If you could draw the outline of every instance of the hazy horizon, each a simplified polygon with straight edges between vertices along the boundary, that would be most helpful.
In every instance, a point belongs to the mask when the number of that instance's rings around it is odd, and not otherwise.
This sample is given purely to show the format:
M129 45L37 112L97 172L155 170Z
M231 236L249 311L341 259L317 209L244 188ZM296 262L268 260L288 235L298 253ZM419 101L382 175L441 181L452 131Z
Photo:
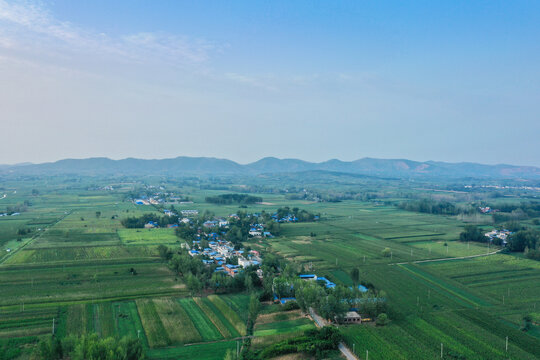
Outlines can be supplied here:
M238 161L234 159L227 158L216 156L196 156L177 155L179 156L156 158L133 157L131 156L118 158L114 158L105 156L93 156L77 158L68 157L50 161L38 162L1 163L0 166L14 166L28 164L36 165L46 163L52 163L64 160L84 160L100 158L104 158L117 161L120 160L132 159L143 160L162 160L173 159L182 157L197 158L212 158L232 161L241 165L248 165L267 158L275 158L279 160L298 160L313 163L322 163L334 160L348 162L365 159L390 160L405 160L419 162L443 162L452 164L467 163L473 163L483 165L504 165L524 167L535 167L540 168L540 166L522 164L500 163L488 163L464 161L458 161L454 162L450 161L442 161L430 159L431 160L421 160L401 158L377 158L368 156L350 160L345 160L337 158L332 158L319 161L312 161L304 159L291 157L283 157L267 156L259 158L253 161L245 162Z
M208 2L204 3L124 1L0 1L0 111L1 120L0 164L51 162L67 158L173 158L181 155L223 158L245 164L270 156L320 162L335 158L346 161L367 157L375 158L540 166L538 139L540 132L540 4L521 1L507 3L458 1L446 3L420 2L405 4L396 1L365 3L351 1L331 2Z

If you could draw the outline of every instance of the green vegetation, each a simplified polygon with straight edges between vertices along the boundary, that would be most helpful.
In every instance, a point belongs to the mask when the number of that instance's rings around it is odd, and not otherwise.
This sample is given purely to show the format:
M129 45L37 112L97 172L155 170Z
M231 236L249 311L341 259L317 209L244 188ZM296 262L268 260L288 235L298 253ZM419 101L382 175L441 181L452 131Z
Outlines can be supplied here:
M34 353L38 359L47 360L67 359L74 360L96 359L111 360L137 360L145 358L144 350L140 341L136 339L123 338L119 340L111 337L105 338L101 338L96 334L80 337L69 336L61 340L57 338L51 337L42 340L38 345Z
M304 340L316 326L302 310L289 309L289 305L270 304L276 288L280 296L292 295L305 311L310 305L323 317L331 320L354 306L368 323L339 326L345 342L362 357L368 350L370 359L439 359L442 341L445 359L539 359L540 280L539 245L537 233L540 229L536 195L527 190L520 192L497 190L501 197L486 190L464 190L456 184L413 184L375 179L342 178L334 174L330 181L305 179L300 187L298 178L260 179L225 180L148 178L142 179L57 178L4 180L5 191L2 207L13 207L30 202L19 216L0 216L0 359L26 359L43 346L56 347L49 341L54 318L55 337L62 345L70 337L99 339L106 345L113 339L138 339L148 359L204 358L223 359L229 349L235 352L238 340L243 358L283 354L292 349L317 357ZM204 221L224 217L230 222L226 237L237 247L261 252L263 280L251 268L232 278L186 253L200 232L221 231L218 227L205 228ZM161 198L190 198L193 204L173 204L177 213L185 209L197 209L201 215L191 218L191 225L168 230L171 217L161 220L170 203L155 205L134 205L131 200L137 194L152 196L163 186ZM263 195L266 203L211 203L204 199L237 192ZM505 228L513 231L506 246L488 243L484 233ZM318 274L337 284L333 291L323 285L297 280L299 273ZM129 218L158 222L159 229L126 228L121 221ZM266 223L275 237L249 237L249 223ZM472 209L487 205L499 210L505 221ZM429 199L430 211L412 209L422 199ZM366 292L355 291L360 284L367 288ZM504 349L507 335L509 339L508 352ZM248 340L237 339L245 335L253 336ZM114 190L103 190L112 183ZM334 349L324 356L335 356Z
M204 200L209 203L224 205L237 204L252 204L263 201L262 197L255 196L244 194L223 194L215 196L207 196Z

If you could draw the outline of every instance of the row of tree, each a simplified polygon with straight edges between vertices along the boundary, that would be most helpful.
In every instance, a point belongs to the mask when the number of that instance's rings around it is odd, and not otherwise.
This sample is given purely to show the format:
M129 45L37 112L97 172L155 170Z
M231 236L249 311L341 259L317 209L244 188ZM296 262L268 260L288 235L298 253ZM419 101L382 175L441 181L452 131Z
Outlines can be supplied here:
M121 224L126 228L144 228L145 224L149 223L151 221L155 223L160 227L165 227L169 224L173 224L178 223L178 216L160 216L156 214L148 213L138 217L134 216L125 218L121 220Z
M205 200L206 202L215 204L224 205L238 204L245 205L252 204L263 201L262 197L254 196L246 194L220 194L222 195L210 196L206 197Z
M316 215L306 210L298 208L299 207L293 207L292 209L288 207L282 207L277 210L276 214L278 219L280 219L284 218L288 216L292 216L296 217L298 222L310 222L315 220L316 216Z
M433 214L444 215L459 215L457 214L473 211L472 209L468 208L460 208L452 203L447 201L439 201L431 199L425 198L424 199L405 201L398 204L398 207L405 210L410 211Z
M319 281L306 281L295 278L292 279L281 276L273 279L273 288L274 292L279 298L294 297L299 307L305 312L312 308L316 310L318 314L324 318L332 321L336 320L341 321L350 308L356 308L360 313L375 317L379 314L386 312L386 296L384 291L379 291L372 289L366 292L360 292L357 287L347 287L338 285L333 288L325 288L325 282Z
M529 258L536 259L540 259L540 232L539 230L521 227L507 238L506 250L513 252L524 252ZM502 245L502 240L498 238L493 238L492 240L484 234L484 231L479 227L471 225L467 225L464 230L460 235L460 241L468 242L468 241L484 243L491 241L497 245Z
M107 338L101 338L96 334L79 337L71 335L62 339L55 337L50 337L42 340L37 346L33 355L33 359L40 360L59 360L63 359L76 360L86 360L90 359L109 360L139 360L144 359L145 353L141 341L137 339L125 337L121 339L111 337Z

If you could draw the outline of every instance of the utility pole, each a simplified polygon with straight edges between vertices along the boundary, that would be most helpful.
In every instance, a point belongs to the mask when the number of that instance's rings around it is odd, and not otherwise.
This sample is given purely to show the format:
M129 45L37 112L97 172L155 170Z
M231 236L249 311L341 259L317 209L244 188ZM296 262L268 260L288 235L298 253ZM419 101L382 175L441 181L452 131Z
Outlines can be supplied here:
M138 333L137 338L140 338L140 330L137 330L137 335Z
M364 255L363 261L365 264L366 258L366 256Z
M53 318L52 325L52 334L54 337L55 329L55 318Z
M370 359L369 358L369 353L367 349L366 351L366 360Z
M507 353L508 351L508 336L506 336L506 344L505 347Z
M441 343L441 360L443 357L443 343Z
M353 342L353 355L355 352L355 345Z
M239 343L237 340L237 360L239 357Z

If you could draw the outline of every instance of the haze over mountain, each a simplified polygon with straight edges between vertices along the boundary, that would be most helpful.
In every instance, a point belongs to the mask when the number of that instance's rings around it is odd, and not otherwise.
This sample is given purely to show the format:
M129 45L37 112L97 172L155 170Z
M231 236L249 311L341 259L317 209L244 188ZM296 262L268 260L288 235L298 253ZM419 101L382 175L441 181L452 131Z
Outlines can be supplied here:
M414 177L477 178L540 179L540 168L529 166L518 166L502 164L498 165L488 165L473 163L451 163L431 161L421 162L404 159L384 159L364 158L349 162L334 159L318 163L310 162L297 159L280 159L272 157L266 157L255 162L244 165L230 160L207 157L181 157L166 159L144 159L128 158L120 160L114 160L107 158L65 159L50 163L9 165L0 167L0 173L19 175L58 175L62 174L83 175L170 175L174 176L189 175L249 175L302 172L309 171L327 171L385 177L405 178Z

